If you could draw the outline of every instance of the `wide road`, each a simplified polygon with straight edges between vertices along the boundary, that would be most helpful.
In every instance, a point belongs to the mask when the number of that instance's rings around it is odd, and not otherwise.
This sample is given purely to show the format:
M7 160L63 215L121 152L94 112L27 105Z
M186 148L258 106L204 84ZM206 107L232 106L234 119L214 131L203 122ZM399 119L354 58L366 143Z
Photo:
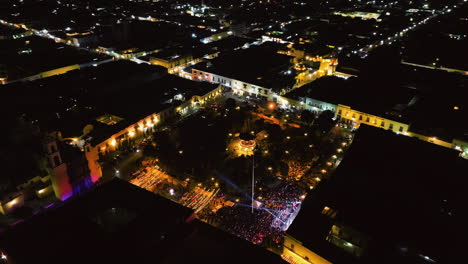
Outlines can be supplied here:
M401 64L417 67L422 68L434 70L440 70L453 73L457 73L465 75L468 75L468 71L444 67L436 67L428 65L419 64L402 61Z

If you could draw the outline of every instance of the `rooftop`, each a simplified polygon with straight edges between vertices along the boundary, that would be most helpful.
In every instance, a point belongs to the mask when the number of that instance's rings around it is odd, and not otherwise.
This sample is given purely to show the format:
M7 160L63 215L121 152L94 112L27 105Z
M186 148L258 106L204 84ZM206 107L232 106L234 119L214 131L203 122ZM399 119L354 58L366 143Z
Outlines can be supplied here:
M386 89L375 90L379 88L374 87L370 88L365 86L361 86L358 81L353 78L346 80L341 79L337 77L324 77L293 91L287 94L286 97L298 99L301 97L306 97L334 104L340 104L349 106L356 110L383 117L386 116L390 119L395 120L400 120L405 117L399 115L401 111L405 108L416 95L416 91L405 87L394 87L392 90Z
M189 99L195 95L203 95L214 89L216 85L205 83L194 82L172 75L168 75L165 68L158 66L142 64L126 61L116 61L103 64L96 67L90 67L60 75L32 82L9 84L2 97L3 105L6 109L17 109L33 120L41 120L45 130L61 130L64 137L75 137L81 135L83 128L88 124L93 124L96 132L105 138L149 115L158 112L182 101L175 100L175 96L180 94L181 99ZM115 124L110 126L94 120L105 114L110 114L125 119ZM65 85L68 89L63 89Z
M288 232L301 241L312 244L316 243L307 234L314 233L322 234L322 241L331 224L320 212L325 205L338 211L336 220L370 236L376 249L388 252L388 264L395 258L403 258L397 263L406 263L404 258L420 254L428 256L440 263L449 263L462 253L462 234L457 230L462 224L458 222L464 209L464 194L468 188L468 182L464 176L468 170L468 161L458 157L458 152L422 141L375 128L365 126L360 128L350 148L329 182L325 183L322 189L310 195L303 208ZM370 263L386 263L380 254L369 258L376 257ZM402 248L407 248L408 254L397 253ZM316 223L311 227L310 222Z
M51 209L5 232L1 237L0 246L17 264L34 262L49 263L100 263L104 262L109 263L168 263L172 264L192 262L197 263L239 263L248 259L253 262L284 263L280 257L264 249L230 235L197 220L187 221L193 211L152 193L123 181L115 179L86 194L66 203L61 207Z
M0 55L2 58L2 64L5 65L9 76L9 80L13 80L37 74L54 69L72 65L92 62L94 59L99 60L105 60L105 56L94 54L73 48L63 44L58 44L53 41L34 36L13 40L2 40L0 44Z
M88 263L97 263L105 259L112 263L123 263L135 258L145 260L152 258L160 258L159 254L154 254L155 250L162 253L173 245L174 240L186 235L183 229L185 219L191 215L191 210L125 182L120 180L114 180L82 196L68 202L62 207L52 209L40 215L35 216L23 224L17 226L3 234L0 241L1 247L17 263L45 262L52 263L58 263L65 259L69 263L78 263L82 261ZM37 239L25 239L33 237Z
M194 66L194 69L208 72L245 82L256 85L277 90L294 85L295 81L294 76L290 70L291 66L291 57L284 55L278 54L276 48L268 44L258 46L254 46L247 49L243 49L223 54L219 57L208 62L201 63Z

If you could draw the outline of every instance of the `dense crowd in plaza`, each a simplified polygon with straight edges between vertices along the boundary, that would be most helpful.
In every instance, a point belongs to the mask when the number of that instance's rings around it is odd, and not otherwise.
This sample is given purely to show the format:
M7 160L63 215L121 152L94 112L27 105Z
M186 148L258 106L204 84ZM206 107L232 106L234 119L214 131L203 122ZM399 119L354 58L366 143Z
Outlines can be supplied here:
M242 203L238 203L234 206L221 208L208 219L208 222L212 223L222 228L231 233L256 244L262 244L268 246L281 243L284 231L286 231L292 221L299 211L301 202L304 197L304 192L296 186L283 183L279 186L260 193L253 205Z
M282 244L284 233L289 227L300 210L302 201L306 195L305 187L309 192L311 186L315 186L320 179L316 176L317 172L321 179L324 175L322 167L331 168L324 165L326 161L330 161L329 151L335 154L336 148L341 147L342 134L336 131L331 131L324 140L317 143L317 149L329 148L320 160L319 156L315 159L300 157L291 154L287 163L288 167L287 175L275 174L283 179L271 184L261 181L255 189L254 201L245 191L243 197L235 197L231 193L214 183L214 178L209 181L196 183L194 178L190 177L184 180L177 180L162 172L154 161L148 163L131 182L150 191L158 193L186 207L193 209L197 218L213 225L241 238L256 244L271 248ZM312 184L309 178L318 179ZM309 184L299 184L302 180ZM310 142L305 146L314 146ZM304 136L312 133L307 131Z

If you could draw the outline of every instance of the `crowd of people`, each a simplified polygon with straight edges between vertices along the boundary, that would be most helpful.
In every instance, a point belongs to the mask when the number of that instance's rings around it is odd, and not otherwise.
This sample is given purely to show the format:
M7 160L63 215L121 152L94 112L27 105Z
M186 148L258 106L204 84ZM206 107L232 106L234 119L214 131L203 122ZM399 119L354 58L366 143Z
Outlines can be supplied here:
M255 202L252 205L251 200L246 202L239 201L233 207L223 207L209 217L207 221L235 235L254 243L269 247L276 244L281 244L284 233L287 229L299 211L301 202L304 197L304 192L296 186L284 183L274 188L260 192Z

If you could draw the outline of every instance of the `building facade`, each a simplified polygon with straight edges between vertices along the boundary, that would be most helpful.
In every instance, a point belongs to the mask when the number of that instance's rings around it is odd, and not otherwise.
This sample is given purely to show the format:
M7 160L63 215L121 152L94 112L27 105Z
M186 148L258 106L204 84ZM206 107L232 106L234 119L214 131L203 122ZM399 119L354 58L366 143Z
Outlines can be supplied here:
M299 241L290 236L287 233L284 237L282 258L289 263L294 264L332 264L322 257L307 248Z
M356 126L360 124L365 124L371 126L378 127L386 130L390 130L396 133L401 133L408 136L409 126L410 125L399 122L385 118L370 114L366 113L353 109L349 106L339 104L337 108L336 116L340 119L345 121Z
M317 115L326 110L330 110L334 113L338 112L337 111L338 106L337 105L318 100L306 97L300 97L299 100L305 109L310 111Z
M209 82L215 84L219 84L226 87L231 88L233 93L239 96L254 97L262 97L272 101L273 95L272 89L263 87L245 82L227 77L196 69L192 69L192 80L197 81L204 81Z
M180 56L168 58L164 58L152 57L150 59L150 63L154 65L157 65L170 69L183 65L187 64L195 59L193 57L192 55L186 55L184 56Z
M191 108L199 107L204 105L209 101L214 99L222 95L223 87L220 86L215 89L202 96L193 96L193 97L177 107L171 107L160 112L149 115L135 123L112 135L105 140L95 145L88 143L84 148L88 166L89 167L91 179L93 183L97 182L103 175L102 168L99 162L101 156L117 150L126 143L130 142L134 138L141 137L148 133L151 133L157 125L173 117L177 114L182 115L188 114Z

